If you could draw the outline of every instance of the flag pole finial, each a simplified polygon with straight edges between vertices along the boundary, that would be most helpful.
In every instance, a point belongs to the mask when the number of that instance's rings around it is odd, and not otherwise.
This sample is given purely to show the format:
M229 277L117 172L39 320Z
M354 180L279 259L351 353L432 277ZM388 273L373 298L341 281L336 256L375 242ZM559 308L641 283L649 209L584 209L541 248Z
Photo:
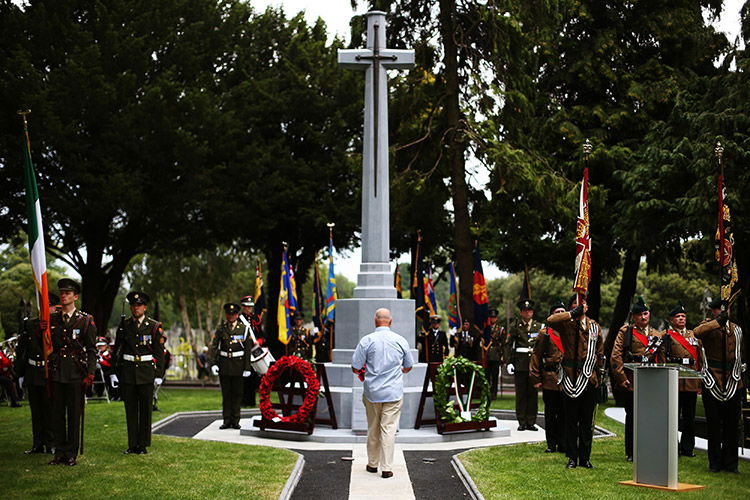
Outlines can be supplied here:
M718 161L721 162L723 158L724 148L720 142L721 141L717 141L714 151L715 155L716 156Z
M587 161L589 156L593 150L593 146L590 140L590 139L587 138L584 143L583 146L583 150L585 157Z

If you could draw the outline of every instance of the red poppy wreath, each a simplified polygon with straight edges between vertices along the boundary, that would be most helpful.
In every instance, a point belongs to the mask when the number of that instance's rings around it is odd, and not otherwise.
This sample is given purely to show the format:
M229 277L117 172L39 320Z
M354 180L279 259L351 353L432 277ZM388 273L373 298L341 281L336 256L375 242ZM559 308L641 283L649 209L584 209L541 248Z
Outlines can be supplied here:
M264 419L276 422L289 422L302 423L306 421L316 404L320 388L320 384L316 374L310 363L296 356L284 356L274 363L263 377L259 389L260 401L259 408ZM287 368L299 372L303 377L307 388L303 402L296 413L288 416L279 416L273 408L270 398L271 391L277 379Z

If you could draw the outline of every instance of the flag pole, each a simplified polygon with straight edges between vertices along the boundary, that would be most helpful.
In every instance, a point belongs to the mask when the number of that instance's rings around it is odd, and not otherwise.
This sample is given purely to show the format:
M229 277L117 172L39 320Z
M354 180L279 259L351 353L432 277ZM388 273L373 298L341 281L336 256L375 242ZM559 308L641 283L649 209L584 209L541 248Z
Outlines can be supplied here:
M725 192L724 185L724 165L723 158L724 148L721 143L717 141L714 151L715 156L717 160L719 170L718 185L718 237L718 249L717 249L719 260L720 277L719 284L719 293L721 301L721 311L728 311L728 300L725 305L722 288L725 269L723 264L725 251L725 230L723 213L724 211L724 196Z

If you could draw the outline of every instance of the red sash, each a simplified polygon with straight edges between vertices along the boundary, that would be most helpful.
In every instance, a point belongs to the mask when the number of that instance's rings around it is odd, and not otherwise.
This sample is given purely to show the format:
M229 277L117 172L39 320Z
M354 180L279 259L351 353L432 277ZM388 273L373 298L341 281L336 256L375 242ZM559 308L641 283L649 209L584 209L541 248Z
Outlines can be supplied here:
M552 329L548 327L547 332L550 338L556 346L560 351L562 353L564 353L564 349L560 338L553 329Z
M697 351L695 346L691 345L687 339L683 337L680 333L674 330L670 329L669 328L668 333L671 337L679 342L688 352L693 359L697 361Z
M644 347L648 347L648 338L643 334L637 331L635 327L631 327L632 329L632 334L642 343Z

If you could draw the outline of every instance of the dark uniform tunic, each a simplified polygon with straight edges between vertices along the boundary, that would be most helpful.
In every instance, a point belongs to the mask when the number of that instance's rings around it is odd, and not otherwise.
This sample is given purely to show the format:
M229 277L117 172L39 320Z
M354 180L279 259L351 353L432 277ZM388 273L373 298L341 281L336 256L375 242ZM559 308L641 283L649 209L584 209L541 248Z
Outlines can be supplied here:
M485 373L490 385L490 395L493 400L496 398L500 365L502 360L503 348L503 341L502 337L504 332L503 328L496 322L491 328L488 341L481 339L481 346L484 354L485 364Z
M590 460L593 432L592 428L597 388L602 381L600 375L604 367L603 341L600 327L597 322L584 316L573 320L569 312L561 312L548 317L549 326L559 333L563 348L562 373L561 385L563 396L565 453L568 458L582 464Z
M153 404L154 378L163 378L165 369L164 340L161 323L151 318L143 317L138 326L134 317L124 319L121 329L116 334L114 351L115 370L118 376L120 393L124 403L126 415L129 449L144 449L151 445L151 425Z
M548 449L554 451L564 451L564 428L562 392L559 384L558 375L563 357L562 346L562 341L558 333L548 326L535 344L530 363L530 378L532 384L542 383L545 420L545 431Z
M432 363L441 363L448 354L449 350L447 336L445 331L437 329L428 329L423 331L418 340L422 345L422 350L426 355L425 362Z
M625 428L625 452L628 457L633 457L633 436L634 414L633 407L634 371L624 367L624 363L643 362L645 355L652 362L660 361L658 352L651 355L647 355L647 346L652 337L660 337L662 333L648 326L642 330L632 325L626 325L621 327L617 334L611 355L611 367L616 387L613 387L613 391L620 391L618 399L622 401L626 413ZM630 384L627 389L621 385L627 380ZM646 340L645 344L642 338Z
M228 426L239 427L241 405L243 394L243 371L250 371L250 353L253 343L251 338L245 336L245 327L239 319L232 325L225 321L217 330L211 342L210 354L213 364L217 364L219 368L219 376L222 393L222 407L223 425Z
M95 346L96 330L92 316L76 309L65 322L63 311L56 312L50 315L50 326L53 351L49 357L49 373L51 381L52 401L52 421L53 439L56 460L75 459L78 453L80 441L80 421L84 402L83 379L89 375L93 375L96 364L96 350Z
M20 377L24 377L24 384L30 407L32 420L33 450L40 451L45 449L50 452L53 446L51 416L52 408L46 385L45 372L45 365L43 347L43 333L39 328L39 319L34 319L26 322L20 335L16 353L15 372Z
M723 328L716 320L706 320L694 329L695 336L701 340L704 349L703 366L703 383L702 396L707 420L709 465L712 470L738 471L738 432L742 390L744 386L742 380L743 362L746 358L743 350L742 329L737 325L729 321Z
M527 324L522 319L518 319L510 325L505 348L505 362L513 364L515 370L514 374L515 392L516 416L520 426L525 427L532 427L536 421L538 405L538 392L531 382L529 376L531 354L544 325L533 319Z
M477 349L479 345L479 333L476 333L471 330L458 330L453 337L453 344L455 351L455 356L460 356L472 361L476 361L477 357Z
M695 412L698 393L700 389L700 379L686 379L680 378L678 382L679 389L678 404L679 428L682 432L678 449L680 455L689 456L694 456L695 434ZM687 348L683 346L683 342L692 347L696 355L702 351L701 343L694 335L692 330L684 329L680 331L669 328L662 333L664 357L667 363L676 363L695 370L699 369L698 361Z
M308 361L312 361L313 357L312 347L313 341L312 335L308 329L304 327L298 327L294 326L291 331L291 337L292 355L299 357Z

